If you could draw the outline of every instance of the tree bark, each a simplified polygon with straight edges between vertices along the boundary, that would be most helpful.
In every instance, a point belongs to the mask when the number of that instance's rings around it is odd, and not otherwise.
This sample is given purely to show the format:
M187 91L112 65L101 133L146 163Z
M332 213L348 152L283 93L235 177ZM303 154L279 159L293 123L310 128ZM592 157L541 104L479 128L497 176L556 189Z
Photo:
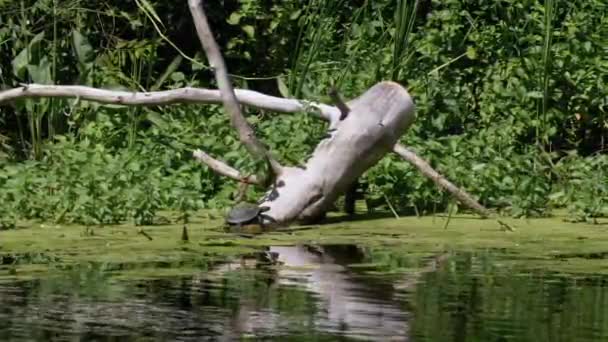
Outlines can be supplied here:
M414 104L408 92L395 82L381 82L371 88L361 96L348 103L350 112L344 120L338 120L330 125L328 137L319 143L312 156L306 163L304 168L286 167L275 185L259 203L263 206L270 207L269 211L265 213L281 224L297 220L307 222L314 221L322 217L339 196L358 178L368 169L374 165L390 151L404 132L414 121Z
M133 106L152 106L187 103L210 104L222 104L222 98L219 90L188 87L163 91L143 92L135 92L94 88L86 86L66 85L25 84L16 88L0 91L0 104L24 98L44 98L48 97L63 98L74 98L106 104ZM306 111L326 121L331 121L341 115L338 108L328 105L302 100L281 98L267 95L255 91L242 89L235 89L235 96L240 104L260 109L284 113L298 113Z

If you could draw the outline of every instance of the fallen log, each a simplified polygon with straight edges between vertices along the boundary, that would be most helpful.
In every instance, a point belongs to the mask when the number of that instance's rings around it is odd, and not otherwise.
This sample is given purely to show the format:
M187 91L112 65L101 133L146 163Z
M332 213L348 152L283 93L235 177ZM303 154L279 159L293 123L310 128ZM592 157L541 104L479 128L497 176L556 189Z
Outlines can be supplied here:
M327 137L318 144L311 157L302 168L295 167L285 168L278 178L277 185L262 199L261 205L271 208L265 213L281 223L297 220L308 222L321 218L335 201L352 183L390 151L404 132L414 121L414 104L408 92L398 84L391 82L381 82L371 88L361 96L348 103L350 111L345 119L331 122Z

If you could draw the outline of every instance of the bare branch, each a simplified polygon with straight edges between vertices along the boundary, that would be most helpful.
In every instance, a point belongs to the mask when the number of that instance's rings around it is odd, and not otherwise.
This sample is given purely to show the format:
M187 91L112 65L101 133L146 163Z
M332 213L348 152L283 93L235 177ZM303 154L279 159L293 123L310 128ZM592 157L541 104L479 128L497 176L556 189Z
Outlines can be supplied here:
M216 78L224 106L230 117L233 127L237 130L240 140L245 146L251 154L267 160L272 168L275 174L280 174L282 170L282 166L274 159L262 144L256 137L253 130L243 115L240 108L232 86L228 77L227 68L218 46L213 36L203 9L202 0L189 0L190 9L197 32L212 68L214 68Z
M128 105L142 105L151 106L178 103L194 103L217 104L222 102L220 91L200 88L183 88L165 91L149 92L134 92L106 90L83 86L65 86L31 84L0 92L0 104L6 102L22 98L35 98L50 97L75 98L109 104ZM294 113L303 111L309 106L318 110L319 118L332 122L338 121L342 113L338 108L324 104L314 103L308 103L302 100L280 98L249 90L236 89L235 93L238 101L242 104L261 109L285 113ZM471 196L451 183L437 172L425 161L403 145L398 144L394 146L393 151L420 170L425 176L431 178L437 185L451 193L463 203L485 217L489 215L488 210L475 201ZM209 165L215 171L238 181L242 181L240 173L226 165L227 169L233 170L233 172L222 173L222 168L217 169ZM249 183L258 184L258 180Z
M468 207L475 211L483 217L487 217L491 216L490 211L480 204L470 195L465 191L459 188L452 183L436 171L424 160L418 156L412 151L406 147L400 144L396 144L393 149L393 151L407 161L411 163L424 175L429 178L439 187L447 191Z
M259 181L255 175L244 176L237 170L228 165L222 161L216 159L210 156L202 150L198 149L193 152L193 157L202 163L206 165L211 169L217 173L242 183L252 184L262 186L262 182Z
M84 86L66 85L56 85L27 84L21 87L0 91L0 104L23 98L43 98L47 97L68 98L74 98L108 104L152 106L182 103L222 104L220 90L188 87L170 90L147 92L136 92L102 89ZM338 108L323 104L294 99L289 99L271 96L251 90L235 89L235 94L239 103L245 105L260 109L284 113L295 113L303 111L309 107L316 111L312 113L327 121L331 121L340 116Z

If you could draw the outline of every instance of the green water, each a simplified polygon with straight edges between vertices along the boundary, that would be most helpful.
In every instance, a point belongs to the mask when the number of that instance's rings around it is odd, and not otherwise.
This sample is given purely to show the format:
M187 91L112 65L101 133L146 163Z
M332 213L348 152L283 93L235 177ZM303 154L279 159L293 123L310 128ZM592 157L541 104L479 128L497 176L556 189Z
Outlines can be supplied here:
M148 276L145 280L117 276L116 265L86 263L33 280L5 280L0 283L0 341L164 341L236 340L250 338L254 340L403 341L608 341L608 276L529 271L509 266L510 255L504 250L469 253L447 253L431 258L421 258L351 245L301 246L275 247L226 262L217 262L189 276Z

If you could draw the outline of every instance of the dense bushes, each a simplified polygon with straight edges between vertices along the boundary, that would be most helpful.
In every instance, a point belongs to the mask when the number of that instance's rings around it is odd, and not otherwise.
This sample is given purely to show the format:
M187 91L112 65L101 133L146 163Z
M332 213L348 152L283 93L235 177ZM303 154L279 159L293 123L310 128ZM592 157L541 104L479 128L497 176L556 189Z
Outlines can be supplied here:
M393 78L408 86L417 103L418 120L403 140L449 178L479 197L482 203L516 216L546 215L554 207L567 207L575 220L590 220L608 213L608 186L606 150L608 126L608 21L604 15L608 6L603 0L577 1L485 1L459 0L437 1L332 1L320 0L275 2L240 0L208 5L212 22L237 85L276 95L295 96L324 101L328 86L335 83L347 97L355 97L378 80ZM130 218L141 224L151 222L158 208L185 210L226 205L234 186L191 161L190 151L199 146L252 173L256 168L239 146L222 113L214 106L179 106L139 109L104 106L79 101L31 100L0 107L0 211L4 221L13 222L16 217L107 224ZM32 82L154 89L190 86L213 87L184 2L173 3L138 0L133 3L110 1L105 8L93 1L40 1L0 2L0 84L10 88L21 82ZM400 159L387 158L365 176L370 198L386 198L397 207L422 213L443 210L451 199ZM304 159L322 134L323 124L308 116L280 116L249 110L250 118L270 148L287 161Z

